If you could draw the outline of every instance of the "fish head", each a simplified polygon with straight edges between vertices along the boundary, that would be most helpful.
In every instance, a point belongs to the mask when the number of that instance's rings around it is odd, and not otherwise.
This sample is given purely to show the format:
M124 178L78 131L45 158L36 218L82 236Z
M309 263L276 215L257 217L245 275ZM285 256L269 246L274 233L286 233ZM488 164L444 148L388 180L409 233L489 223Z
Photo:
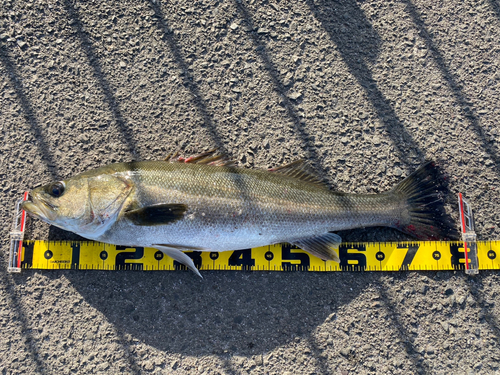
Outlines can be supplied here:
M62 181L58 181L36 188L30 192L29 199L22 204L22 208L31 215L57 227L76 233L86 238L95 239L105 232L118 216L132 188L131 183L126 179L115 174L99 173L87 173L82 174Z

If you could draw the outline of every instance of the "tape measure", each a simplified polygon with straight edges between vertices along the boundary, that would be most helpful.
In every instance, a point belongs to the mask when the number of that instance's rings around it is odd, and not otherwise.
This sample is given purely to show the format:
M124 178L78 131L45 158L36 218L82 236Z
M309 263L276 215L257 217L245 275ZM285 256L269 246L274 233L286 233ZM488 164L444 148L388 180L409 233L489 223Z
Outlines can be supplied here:
M324 261L292 245L281 244L243 250L219 252L186 252L193 260L196 267L201 270L293 271L316 271L320 272L341 271L374 271L437 270L464 270L466 257L463 242L425 242L375 243L342 243L339 248L340 264L332 261ZM21 268L26 269L126 270L158 271L187 269L184 265L180 264L156 249L152 248L118 246L89 241L78 242L60 241L23 241L22 246ZM477 242L478 265L480 270L500 270L500 241Z
M469 205L459 193L460 217L463 241L447 242L432 242L428 241L410 242L342 243L338 250L340 262L324 261L294 246L287 244L279 244L250 249L220 252L202 252L196 251L186 252L199 270L297 271L316 271L320 272L347 271L464 270L468 274L477 274L479 270L500 270L500 259L496 258L500 250L500 241L476 241L472 211ZM158 271L188 269L159 250L152 248L119 246L89 241L76 242L62 241L24 241L24 233L26 214L20 208L23 201L27 199L28 193L17 202L11 233L8 272L19 272L23 269L129 270Z

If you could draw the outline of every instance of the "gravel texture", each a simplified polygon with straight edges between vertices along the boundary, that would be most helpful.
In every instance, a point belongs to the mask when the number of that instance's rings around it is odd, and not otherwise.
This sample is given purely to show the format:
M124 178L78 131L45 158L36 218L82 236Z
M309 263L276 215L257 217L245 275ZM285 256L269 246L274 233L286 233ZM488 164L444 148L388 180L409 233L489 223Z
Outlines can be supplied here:
M414 0L192 1L10 1L0 0L0 183L3 223L0 274L0 374L165 374L491 374L500 372L500 277L496 271L469 278L459 272L350 273L346 274L205 272L203 281L188 272L143 273L139 272L27 271L14 275L6 273L9 229L14 201L34 186L113 162L158 159L180 148L186 155L217 147L245 167L266 168L302 157L308 159L332 188L352 192L379 192L389 189L426 159L435 159L448 177L451 192L448 210L457 219L456 192L463 192L473 205L479 240L500 239L500 3L496 0ZM362 241L409 239L391 229L360 229L340 233L345 240ZM34 239L64 239L77 237L32 219L27 236Z

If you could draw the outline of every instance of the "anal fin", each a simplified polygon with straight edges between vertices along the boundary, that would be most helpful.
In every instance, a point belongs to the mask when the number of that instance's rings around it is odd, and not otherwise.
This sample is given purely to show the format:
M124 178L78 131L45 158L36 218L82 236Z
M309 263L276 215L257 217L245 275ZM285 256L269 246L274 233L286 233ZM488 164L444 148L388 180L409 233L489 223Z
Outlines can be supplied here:
M169 245L162 245L156 244L151 246L154 247L173 259L183 264L199 276L203 278L199 271L195 266L193 260L187 255L180 250L178 245L174 245L174 247L170 247ZM185 250L189 250L186 247Z
M324 260L332 260L338 263L340 263L339 257L337 253L334 249L338 249L338 248L342 241L341 237L333 233L329 233L319 236L306 238L293 241L292 244L297 246L313 255L318 257Z

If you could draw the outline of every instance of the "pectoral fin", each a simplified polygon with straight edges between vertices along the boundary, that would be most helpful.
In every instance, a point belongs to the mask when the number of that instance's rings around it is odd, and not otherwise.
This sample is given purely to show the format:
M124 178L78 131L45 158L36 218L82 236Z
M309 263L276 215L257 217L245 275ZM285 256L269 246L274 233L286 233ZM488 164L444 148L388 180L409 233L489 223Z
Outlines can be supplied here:
M156 244L152 246L159 250L168 256L177 261L183 264L202 278L203 278L198 270L195 266L193 260L187 255L181 251L177 247L168 247L168 245L158 245Z
M174 222L182 218L187 210L187 205L183 204L159 204L131 210L125 212L125 217L130 220L136 225L143 226L151 226L169 224Z
M337 252L333 249L337 249L342 241L340 236L332 233L327 233L327 234L320 236L309 238L302 239L291 242L292 244L297 246L306 251L324 260L332 260L338 263L341 263Z

